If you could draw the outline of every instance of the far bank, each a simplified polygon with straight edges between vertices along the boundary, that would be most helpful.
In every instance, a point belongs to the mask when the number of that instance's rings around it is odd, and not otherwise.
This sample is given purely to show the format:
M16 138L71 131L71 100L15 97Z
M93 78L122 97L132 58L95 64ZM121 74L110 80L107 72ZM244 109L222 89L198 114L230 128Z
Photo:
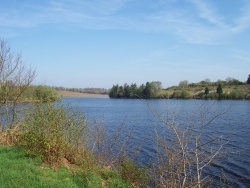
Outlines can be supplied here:
M65 91L58 91L58 95L61 97L65 98L66 97L72 97L87 98L107 98L110 97L106 94L95 94L83 93L79 92Z

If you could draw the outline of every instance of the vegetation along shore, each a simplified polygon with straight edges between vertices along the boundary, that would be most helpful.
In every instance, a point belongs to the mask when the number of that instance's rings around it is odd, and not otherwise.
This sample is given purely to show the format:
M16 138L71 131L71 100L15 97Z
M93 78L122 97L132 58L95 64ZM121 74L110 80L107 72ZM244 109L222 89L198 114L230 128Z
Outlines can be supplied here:
M179 86L174 86L164 89L163 90L162 85L160 81L153 82L148 82L139 86L135 84L128 85L127 83L122 86L118 85L113 85L109 93L109 98L138 98L151 99L155 99L159 98L163 99L225 99L240 100L244 99L249 100L250 98L250 74L246 82L242 82L234 78L228 78L224 81L225 80L219 80L215 82L212 82L208 79L206 79L197 83L190 83L186 80L180 81Z

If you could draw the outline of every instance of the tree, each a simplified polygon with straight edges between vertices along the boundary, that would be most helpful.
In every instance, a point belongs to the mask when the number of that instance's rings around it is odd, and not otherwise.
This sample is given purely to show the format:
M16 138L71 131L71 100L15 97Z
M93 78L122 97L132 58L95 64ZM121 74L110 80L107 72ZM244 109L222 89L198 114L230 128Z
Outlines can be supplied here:
M123 87L124 89L124 97L126 98L130 98L130 87L126 82Z
M221 99L223 92L222 85L220 83L217 88L217 92L215 92L219 95L219 99Z
M247 84L250 84L250 74L249 74L247 82Z
M13 52L10 47L6 40L0 38L0 94L1 98L0 107L1 109L5 108L5 113L1 113L1 119L5 119L4 124L8 125L12 125L17 116L17 105L20 100L25 92L34 80L37 72L33 69L24 65L21 55ZM2 124L3 129L3 121Z
M186 80L182 80L184 81L180 81L179 84L180 87L187 87L189 82Z
M203 80L205 81L203 82L210 83L211 81L211 80L207 78Z
M138 95L138 88L136 84L134 83L135 84L131 84L130 87L130 97L133 98L138 98L137 93Z
M209 93L209 88L207 86L205 89L205 95L208 95Z
M161 90L162 88L162 83L159 81L155 81L150 83L155 91Z
M153 94L153 85L151 83L147 82L144 90L144 97L147 98L151 98Z

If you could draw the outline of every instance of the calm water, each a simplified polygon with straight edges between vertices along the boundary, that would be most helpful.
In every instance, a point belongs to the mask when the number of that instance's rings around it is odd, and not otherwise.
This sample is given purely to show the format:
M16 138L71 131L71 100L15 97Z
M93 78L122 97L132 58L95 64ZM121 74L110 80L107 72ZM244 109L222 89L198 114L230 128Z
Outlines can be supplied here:
M223 140L228 142L223 148L221 157L206 170L206 173L213 176L216 180L221 172L225 173L226 178L232 182L235 187L250 187L250 106L250 101L213 101L191 100L153 100L121 99L97 98L66 98L62 101L76 105L79 109L83 111L90 122L94 119L105 123L111 133L116 128L122 125L128 130L133 129L133 133L131 139L132 144L135 143L143 143L140 155L138 157L138 162L145 164L151 163L155 161L156 153L154 141L156 129L163 136L171 140L171 135L169 132L153 113L151 108L152 108L167 118L169 114L168 112L175 112L175 122L179 124L179 126L185 126L196 119L198 115L202 115L202 112L206 113L206 119L203 119L202 122L208 121L218 113L223 111L228 110L225 114L221 115L213 121L211 123L205 130L205 137L214 136L222 136Z

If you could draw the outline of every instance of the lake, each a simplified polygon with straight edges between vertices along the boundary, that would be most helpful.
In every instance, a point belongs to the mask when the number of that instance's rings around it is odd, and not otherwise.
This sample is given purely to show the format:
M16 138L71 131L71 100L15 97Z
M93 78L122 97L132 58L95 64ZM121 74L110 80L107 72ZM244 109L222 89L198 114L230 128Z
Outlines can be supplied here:
M64 98L62 102L74 104L85 114L89 122L96 120L105 124L110 133L114 132L120 125L129 130L133 129L132 135L130 139L130 144L131 148L138 143L142 145L136 160L141 164L145 164L154 163L156 158L155 139L156 130L162 136L170 140L173 136L165 126L153 112L155 111L163 117L171 119L171 121L174 116L176 124L180 127L184 127L196 121L199 115L201 121L197 121L197 124L208 122L218 115L204 130L204 139L214 136L221 137L224 142L223 149L219 152L222 153L204 172L218 180L222 171L226 179L232 183L233 187L250 187L250 105L250 101L239 101L223 100L219 101L205 100L151 100L129 99L90 98ZM217 115L223 112L225 113Z

